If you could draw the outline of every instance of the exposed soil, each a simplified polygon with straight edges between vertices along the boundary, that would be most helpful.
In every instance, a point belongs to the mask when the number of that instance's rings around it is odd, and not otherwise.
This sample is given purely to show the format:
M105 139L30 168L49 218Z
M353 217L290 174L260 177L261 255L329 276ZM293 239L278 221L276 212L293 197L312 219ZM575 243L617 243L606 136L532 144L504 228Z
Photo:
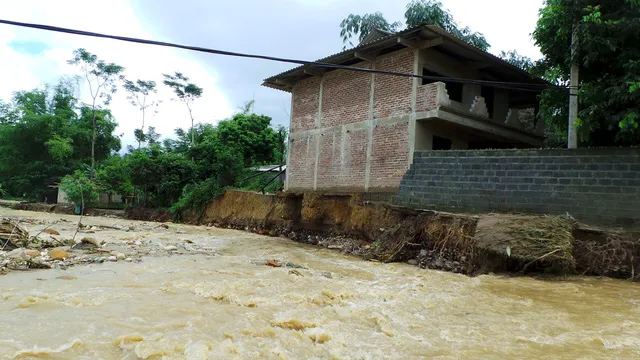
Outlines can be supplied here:
M477 216L402 208L380 203L363 202L357 195L293 194L263 195L249 192L229 191L212 201L198 219L190 219L192 223L201 223L244 230L272 236L283 236L301 242L327 247L375 261L390 262L408 262L426 268L437 269L473 275L490 272L521 273L577 274L602 275L623 278L635 278L640 271L640 234L589 228L564 217L487 214Z

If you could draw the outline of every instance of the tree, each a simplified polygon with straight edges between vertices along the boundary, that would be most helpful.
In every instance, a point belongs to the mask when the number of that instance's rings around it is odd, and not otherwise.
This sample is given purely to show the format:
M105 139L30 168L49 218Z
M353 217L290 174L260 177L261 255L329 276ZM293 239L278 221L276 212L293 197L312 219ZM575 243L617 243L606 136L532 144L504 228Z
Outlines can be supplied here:
M165 79L163 83L172 89L180 101L184 103L188 109L191 120L191 139L192 147L195 143L195 138L193 133L194 127L194 118L192 112L192 105L196 98L200 98L203 92L203 89L194 84L189 82L189 78L179 72L175 72L175 75L163 74Z
M73 52L74 58L68 61L69 64L79 66L84 74L89 88L90 95L92 99L91 109L93 129L91 147L91 170L90 177L93 178L95 171L95 155L96 133L97 109L97 100L102 98L104 105L109 105L113 93L117 92L116 82L121 76L120 74L124 71L124 67L112 63L108 63L98 59L97 55L92 54L81 47Z
M88 106L78 106L73 82L64 79L56 85L33 90L16 92L11 102L4 105L0 117L7 120L0 121L0 178L7 191L13 194L28 194L29 199L37 199L43 194L47 186L59 181L64 176L80 168L83 163L89 164L91 157L90 149L93 129L92 122L93 114ZM104 159L120 149L120 139L112 134L117 125L107 110L98 109L96 113L96 136L95 157L98 161Z
M65 176L60 183L60 190L64 191L68 199L76 206L80 205L84 207L86 203L90 203L96 199L98 195L95 184L88 178L84 172L77 170L73 174Z
M134 150L126 156L126 161L132 184L142 190L144 206L150 205L154 206L167 207L179 199L183 189L186 185L195 181L196 175L195 163L183 154L171 152L167 152L158 144L153 144L148 147Z
M520 55L515 49L510 51L501 51L499 57L509 63L524 70L532 73L535 65L534 61L530 58L526 56Z
M237 149L242 155L245 167L272 163L276 160L276 156L279 145L279 138L278 134L274 129L270 127L271 118L267 116L254 114L236 114L229 120L225 120L220 122L217 127L217 140L222 147L227 147L233 144L237 145Z
M161 101L157 100L149 99L149 96L157 93L156 85L155 81L150 81L138 80L135 82L129 80L125 80L124 87L129 94L127 98L133 106L136 106L142 113L142 124L139 133L137 128L134 133L138 142L138 148L140 148L141 143L145 141L144 127L145 121L145 114L147 109L157 107Z
M582 146L636 145L640 143L640 63L640 49L637 45L637 40L640 36L640 1L636 0L546 0L533 35L536 43L545 57L538 65L548 79L561 86L567 86L572 61L578 62L580 70L579 111L578 117L579 141ZM547 117L547 124L566 130L569 97L567 91L549 89L541 97L541 113ZM577 56L572 59L570 50L574 31L577 36L576 48Z
M359 41L362 41L369 33L375 29L381 30L387 32L396 32L401 26L400 22L389 23L382 13L378 12L362 15L352 14L348 15L347 18L343 19L340 24L341 30L340 34L346 47L347 42L351 46L355 45L351 41L352 37L357 36Z
M49 154L52 159L59 162L63 162L72 155L73 151L73 139L55 134L50 139L45 142Z
M483 34L471 30L467 27L461 27L447 10L443 9L442 3L435 0L413 0L406 6L405 17L405 25L410 28L425 24L436 25L465 41L485 51L490 47ZM401 22L396 22L390 23L381 13L377 13L360 15L351 14L341 21L340 26L341 30L340 34L346 47L346 44L353 46L351 39L356 36L361 42L373 29L377 29L392 33L400 30Z
M133 186L131 182L131 177L129 173L129 169L125 160L119 156L116 155L111 157L101 164L96 173L96 183L100 189L102 191L108 194L109 198L109 204L111 201L111 196L114 194L119 194L125 199L133 193Z
M154 163L154 161L162 150L152 145L151 147L138 149L127 155L126 160L132 184L137 188L142 189L143 195L143 206L147 205L149 190L153 190L154 185L157 183L161 175L160 170Z

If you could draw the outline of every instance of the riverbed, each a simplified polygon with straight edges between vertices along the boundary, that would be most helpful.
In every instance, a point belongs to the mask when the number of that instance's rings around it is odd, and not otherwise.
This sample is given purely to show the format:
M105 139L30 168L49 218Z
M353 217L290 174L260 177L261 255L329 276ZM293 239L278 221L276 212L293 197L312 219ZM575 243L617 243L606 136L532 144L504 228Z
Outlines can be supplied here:
M627 281L584 277L550 280L489 275L473 277L423 269L405 264L387 264L365 261L336 251L240 231L172 224L158 229L157 224L106 218L85 217L83 225L111 225L113 229L93 232L92 237L112 243L126 252L130 241L140 241L154 251L141 252L140 262L126 261L81 264L52 270L16 271L0 277L0 359L416 359L443 359L640 358L640 286ZM62 237L73 235L78 217L17 211L0 208L0 215L24 220L30 232L54 222ZM186 244L211 252L159 251L167 246ZM281 267L264 265L270 259Z

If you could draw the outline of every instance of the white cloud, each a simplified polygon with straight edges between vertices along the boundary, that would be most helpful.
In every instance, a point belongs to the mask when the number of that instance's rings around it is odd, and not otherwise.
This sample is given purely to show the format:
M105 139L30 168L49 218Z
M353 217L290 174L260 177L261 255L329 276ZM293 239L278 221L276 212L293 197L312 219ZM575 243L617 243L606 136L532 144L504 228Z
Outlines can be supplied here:
M62 75L77 73L77 69L67 63L74 49L83 47L107 62L114 62L127 68L125 74L129 79L155 80L159 86L158 98L163 100L157 115L146 121L145 125L152 126L163 136L171 136L176 127L188 128L191 124L187 109L182 103L169 101L173 97L169 89L161 85L163 73L182 72L204 89L203 97L194 103L194 115L197 122L215 122L230 115L233 111L226 98L216 87L217 73L209 66L205 67L193 59L188 52L175 49L121 42L113 40L92 38L9 26L0 24L0 57L2 64L0 68L0 98L7 100L14 91L31 89L57 80ZM89 2L80 0L64 1L24 1L17 2L0 2L0 12L2 18L16 21L38 23L97 32L158 40L141 23L136 17L128 2L124 0L112 0L99 6L97 2ZM120 88L109 106L119 124L117 134L124 133L123 146L134 143L133 130L141 125L141 113L127 101L125 92ZM13 41L33 41L46 44L48 48L38 54L20 53L8 45ZM82 99L87 103L90 99L88 91L82 91Z
M487 0L481 1L459 0L443 0L444 7L448 9L459 23L472 29L483 33L491 45L490 52L499 55L500 51L516 49L520 54L536 59L540 58L541 54L531 38L530 34L534 31L538 17L538 11L543 5L543 0Z

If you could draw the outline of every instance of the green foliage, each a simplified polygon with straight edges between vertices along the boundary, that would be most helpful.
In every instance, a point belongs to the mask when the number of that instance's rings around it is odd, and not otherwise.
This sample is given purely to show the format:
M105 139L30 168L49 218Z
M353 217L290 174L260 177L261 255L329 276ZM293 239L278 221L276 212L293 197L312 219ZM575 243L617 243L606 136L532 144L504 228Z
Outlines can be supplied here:
M0 184L0 198L3 198L9 194L6 191L2 186L2 184Z
M126 156L126 160L128 171L132 184L142 191L143 205L150 206L167 207L178 200L184 187L195 180L195 175L196 171L195 164L188 158L180 154L173 152L168 152L159 145L155 144L148 147L134 150Z
M64 191L68 199L76 205L82 205L90 203L96 200L98 195L96 185L87 176L85 172L77 170L73 174L64 176L60 184L60 190Z
M227 187L241 188L251 190L257 190L269 180L260 183L260 179L246 180L253 173L248 169L261 165L279 162L285 152L284 143L286 139L286 130L282 128L277 131L270 126L271 119L267 116L248 113L249 106L244 107L248 110L234 115L231 119L221 121L216 127L209 124L199 124L191 135L197 136L198 140L195 146L191 147L185 146L188 141L188 134L183 130L176 131L180 139L167 143L165 147L166 151L183 154L190 159L194 159L197 176L197 184L185 187L179 201L172 208L178 217L183 211L190 210L200 212L204 206L216 195L221 193ZM275 183L270 185L267 191L276 191L280 188L280 184Z
M38 199L51 184L61 181L60 189L77 205L95 201L99 191L111 195L118 194L146 206L165 208L171 206L179 214L186 209L201 211L205 204L227 187L245 187L257 190L265 183L244 181L251 167L284 161L286 128L271 128L271 118L253 113L253 101L245 103L240 112L216 125L199 124L188 130L176 129L176 138L162 140L153 127L144 127L145 111L158 103L146 97L156 93L156 84L151 81L124 81L129 101L142 111L142 126L135 133L139 148L130 147L124 158L116 154L121 148L120 139L113 134L118 125L107 107L122 68L114 64L108 64L80 48L69 63L80 66L85 73L93 101L90 105L79 104L73 79L65 78L57 85L29 91L16 92L11 102L0 101L0 161L1 197L9 193L32 199ZM165 75L164 84L171 87L178 98L186 104L191 115L191 103L202 94L202 89L191 83L187 77L178 72L173 75ZM268 186L267 191L276 191L281 184L275 183Z
M73 152L73 148L72 144L74 140L68 137L64 138L57 134L45 142L48 151L51 158L56 161L61 162L70 157Z
M107 159L101 164L96 173L95 181L100 191L104 192L110 195L115 194L119 194L126 198L133 193L133 186L127 162L119 156L115 155Z
M184 211L192 210L198 212L196 213L201 214L207 204L215 197L223 193L224 189L215 178L211 178L192 185L185 187L181 197L176 203L171 206L171 210L175 215L175 217L179 219Z
M513 65L526 71L534 72L533 71L535 65L534 61L530 58L526 56L520 55L515 49L510 51L501 51L499 57L509 63Z
M451 14L447 10L443 9L443 5L440 1L432 0L413 0L407 7L405 14L406 25L410 28L424 24L435 25L439 26L448 32L469 43L481 49L486 51L490 46L482 33L474 32L467 27L462 27L456 22Z
M218 146L229 144L234 144L241 154L244 161L244 166L247 167L256 164L262 164L271 163L276 160L276 152L279 142L278 133L270 127L271 118L263 115L249 114L235 114L231 120L222 121L218 124L216 141Z
M423 24L436 25L465 41L485 51L490 47L483 34L473 31L467 27L461 27L447 10L443 9L442 3L435 0L413 0L406 6L405 19L405 23L408 28L419 26ZM358 40L362 41L372 30L377 29L392 33L401 29L401 22L395 22L391 23L379 12L374 13L361 15L351 14L341 21L340 26L341 30L340 35L346 48L346 44L353 46L352 39L357 36Z
M37 198L46 190L46 186L58 181L63 176L69 174L91 160L92 113L90 108L78 105L72 80L63 79L59 84L29 91L16 92L11 102L0 107L0 128L0 176L7 191L13 194L27 194L27 198ZM96 140L95 157L99 160L105 159L120 149L120 139L112 134L117 125L108 110L98 110L96 114Z
M372 30L376 29L388 32L396 32L401 26L400 22L389 23L386 19L383 14L379 12L374 13L361 15L351 14L341 21L340 25L341 29L340 35L342 38L344 43L353 46L354 44L350 41L353 37L358 36L358 40L362 41Z
M567 86L572 62L576 61L580 68L579 139L582 146L620 146L640 144L640 130L638 123L640 112L640 92L635 84L640 81L640 49L637 45L637 40L640 36L640 8L637 0L612 0L586 1L546 0L533 35L545 58L536 65L547 75L547 79L559 85ZM547 124L567 130L568 94L550 88L542 97L541 109L547 117ZM574 31L577 36L576 57L571 59L571 41Z

